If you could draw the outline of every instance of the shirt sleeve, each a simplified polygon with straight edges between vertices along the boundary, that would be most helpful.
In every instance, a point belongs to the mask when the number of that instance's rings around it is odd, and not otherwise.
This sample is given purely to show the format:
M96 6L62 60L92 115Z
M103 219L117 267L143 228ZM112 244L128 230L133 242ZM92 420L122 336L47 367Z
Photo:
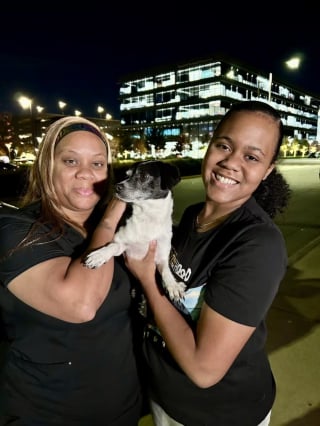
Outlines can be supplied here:
M31 267L46 260L56 257L69 255L71 251L64 247L63 242L48 238L47 240L37 243L31 243L24 247L19 248L19 245L31 229L32 222L14 216L10 217L1 218L0 225L0 280L3 285L7 286L12 279Z

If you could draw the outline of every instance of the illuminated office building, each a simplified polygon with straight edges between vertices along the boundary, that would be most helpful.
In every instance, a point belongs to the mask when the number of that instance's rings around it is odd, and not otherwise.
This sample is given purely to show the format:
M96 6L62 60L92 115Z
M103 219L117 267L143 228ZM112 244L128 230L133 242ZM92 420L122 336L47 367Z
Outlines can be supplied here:
M176 140L183 135L191 143L197 140L204 142L208 141L220 119L234 102L245 100L259 100L271 103L281 114L285 128L285 135L299 139L316 140L319 133L318 113L320 104L320 99L289 86L273 79L271 74L256 73L232 63L210 59L177 65L166 69L158 70L140 75L129 76L121 81L119 89L121 129L131 134L148 136L157 129L167 140Z

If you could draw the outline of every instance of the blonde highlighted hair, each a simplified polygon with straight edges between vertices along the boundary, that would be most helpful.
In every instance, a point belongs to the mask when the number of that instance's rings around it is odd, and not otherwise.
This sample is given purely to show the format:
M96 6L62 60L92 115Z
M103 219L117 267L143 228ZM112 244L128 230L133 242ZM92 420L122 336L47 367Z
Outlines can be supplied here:
M107 150L108 176L106 184L105 197L100 201L106 203L111 196L113 180L111 152L107 135L94 123L82 117L68 116L57 120L48 127L45 135L42 141L35 161L30 170L27 187L21 205L22 207L26 205L37 201L41 201L41 223L50 222L58 227L61 231L64 223L67 219L61 212L57 199L53 181L53 176L55 149L60 140L67 134L73 131L80 130L88 131L97 134L105 145Z

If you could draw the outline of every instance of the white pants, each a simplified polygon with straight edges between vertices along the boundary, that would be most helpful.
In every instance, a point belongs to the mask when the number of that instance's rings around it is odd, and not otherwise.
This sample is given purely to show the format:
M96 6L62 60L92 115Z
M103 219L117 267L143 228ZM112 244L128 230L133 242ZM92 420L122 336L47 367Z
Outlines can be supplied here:
M150 406L154 424L156 426L184 426L184 425L176 421L169 416L167 414L158 404L153 401L150 401ZM271 412L272 411L270 411L263 421L258 424L257 426L268 426L270 422Z

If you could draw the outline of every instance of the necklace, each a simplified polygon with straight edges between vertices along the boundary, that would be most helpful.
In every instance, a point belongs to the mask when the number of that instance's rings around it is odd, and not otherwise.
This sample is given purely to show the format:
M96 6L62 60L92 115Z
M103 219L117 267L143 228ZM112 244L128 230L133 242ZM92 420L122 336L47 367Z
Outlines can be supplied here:
M212 221L206 222L201 224L199 221L199 215L196 216L195 226L197 230L203 230L206 228L212 228L223 222L230 214L229 212L228 214L227 214L216 219Z

